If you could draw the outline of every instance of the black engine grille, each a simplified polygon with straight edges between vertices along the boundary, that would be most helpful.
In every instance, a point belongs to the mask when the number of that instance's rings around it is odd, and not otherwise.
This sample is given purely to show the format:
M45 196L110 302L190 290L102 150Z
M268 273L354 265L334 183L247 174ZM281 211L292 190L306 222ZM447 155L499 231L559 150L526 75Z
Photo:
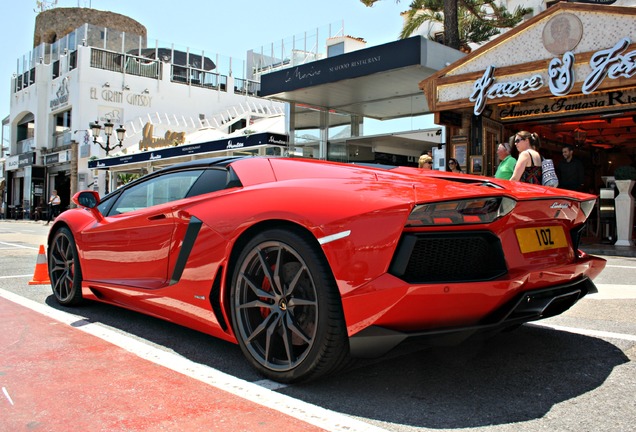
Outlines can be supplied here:
M421 284L426 283L462 282L491 280L505 274L507 269L500 241L493 233L485 231L477 231L468 233L435 233L405 234L400 241L390 269L391 274L404 280L409 283Z

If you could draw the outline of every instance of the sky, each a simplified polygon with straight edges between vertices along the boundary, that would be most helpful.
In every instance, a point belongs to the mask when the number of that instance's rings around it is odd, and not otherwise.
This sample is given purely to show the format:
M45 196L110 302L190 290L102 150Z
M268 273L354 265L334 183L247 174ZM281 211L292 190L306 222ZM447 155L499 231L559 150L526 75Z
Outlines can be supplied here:
M334 23L344 22L345 35L366 39L369 47L397 40L403 23L400 13L408 8L408 1L382 0L369 9L358 0L322 0L318 1L298 0L234 0L230 1L204 0L58 0L56 7L88 7L100 10L109 10L129 17L146 26L149 46L151 41L169 42L196 50L244 59L247 51ZM12 74L17 71L17 59L32 51L37 4L36 0L3 0L3 12L0 16L0 30L4 59L0 64L0 117L4 118L10 114L10 87Z

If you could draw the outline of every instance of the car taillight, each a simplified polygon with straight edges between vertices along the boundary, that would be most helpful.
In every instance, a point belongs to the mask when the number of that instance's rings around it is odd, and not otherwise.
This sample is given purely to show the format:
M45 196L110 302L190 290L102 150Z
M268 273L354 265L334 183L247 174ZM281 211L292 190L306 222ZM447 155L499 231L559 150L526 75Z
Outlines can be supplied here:
M584 212L586 219L588 218L592 211L596 203L595 199L591 200L587 201L581 202L580 207L583 212Z
M413 210L409 216L406 226L427 226L450 225L478 224L489 223L511 212L516 205L516 201L507 197L486 197L484 198L479 198L439 202L417 205Z

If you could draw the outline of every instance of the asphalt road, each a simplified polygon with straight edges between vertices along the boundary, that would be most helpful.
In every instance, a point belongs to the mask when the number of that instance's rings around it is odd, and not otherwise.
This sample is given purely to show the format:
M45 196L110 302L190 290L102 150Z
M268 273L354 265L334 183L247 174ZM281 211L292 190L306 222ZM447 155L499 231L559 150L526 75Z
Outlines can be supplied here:
M595 280L600 292L584 299L564 314L487 340L474 340L455 347L423 348L415 344L408 344L379 359L360 363L341 373L307 385L281 386L265 381L251 370L236 346L160 320L106 305L93 304L77 309L59 307L52 298L49 285L27 285L34 271L39 245L44 244L48 228L39 223L0 221L0 294L9 293L46 310L77 315L97 337L115 337L130 345L141 346L146 354L137 355L161 364L164 358L168 358L163 367L181 368L174 359L181 359L186 366L180 372L199 379L202 386L216 386L269 408L283 402L287 408L273 407L303 421L313 415L312 423L326 430L369 431L598 431L635 431L636 418L636 258L608 257L607 269ZM229 378L222 380L205 379L216 374ZM254 395L254 388L263 388L263 397ZM3 408L0 402L0 431L2 427Z

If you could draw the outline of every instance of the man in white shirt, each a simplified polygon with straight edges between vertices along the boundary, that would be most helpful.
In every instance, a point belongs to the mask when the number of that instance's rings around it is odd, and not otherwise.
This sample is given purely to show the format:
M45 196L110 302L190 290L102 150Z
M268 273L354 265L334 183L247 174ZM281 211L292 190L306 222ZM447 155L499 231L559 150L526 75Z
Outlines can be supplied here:
M60 209L61 200L56 190L52 190L51 194L48 201L49 207L48 219L45 225L49 224L53 218L59 215Z

